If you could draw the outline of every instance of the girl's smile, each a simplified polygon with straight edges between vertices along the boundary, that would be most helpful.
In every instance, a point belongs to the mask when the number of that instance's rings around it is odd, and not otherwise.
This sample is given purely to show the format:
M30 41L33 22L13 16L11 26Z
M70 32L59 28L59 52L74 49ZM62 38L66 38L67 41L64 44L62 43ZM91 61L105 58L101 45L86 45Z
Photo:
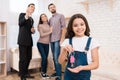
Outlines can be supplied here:
M73 30L75 34L75 36L84 36L85 31L86 29L85 22L80 18L76 18L73 22Z

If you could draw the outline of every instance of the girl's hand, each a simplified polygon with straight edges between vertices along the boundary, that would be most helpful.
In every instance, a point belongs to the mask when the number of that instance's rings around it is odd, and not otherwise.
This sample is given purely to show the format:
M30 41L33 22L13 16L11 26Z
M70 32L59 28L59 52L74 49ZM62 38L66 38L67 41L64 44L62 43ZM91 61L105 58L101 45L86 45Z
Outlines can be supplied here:
M70 45L66 45L64 48L66 51L70 53L74 51L73 47Z
M81 66L77 66L79 67L71 68L67 68L68 70L74 73L77 73L81 71L82 69L83 71L83 67Z

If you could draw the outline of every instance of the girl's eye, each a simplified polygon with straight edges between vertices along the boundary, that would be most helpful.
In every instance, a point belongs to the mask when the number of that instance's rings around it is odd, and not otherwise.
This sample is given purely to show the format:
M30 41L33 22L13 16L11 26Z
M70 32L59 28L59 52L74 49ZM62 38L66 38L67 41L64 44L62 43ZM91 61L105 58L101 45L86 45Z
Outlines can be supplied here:
M85 24L81 23L81 27L82 26Z
M76 24L74 25L73 26L73 27L77 27L79 25Z

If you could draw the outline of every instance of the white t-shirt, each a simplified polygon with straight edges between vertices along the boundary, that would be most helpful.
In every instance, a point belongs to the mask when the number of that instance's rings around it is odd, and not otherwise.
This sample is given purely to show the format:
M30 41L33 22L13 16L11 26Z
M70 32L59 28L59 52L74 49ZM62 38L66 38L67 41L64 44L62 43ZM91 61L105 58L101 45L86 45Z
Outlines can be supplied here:
M72 44L74 51L81 51L81 52L85 51L85 46L86 48L87 41L89 37L88 36L84 36L82 37L73 37L72 40ZM89 49L87 53L87 57L88 63L89 65L92 61L91 54L91 50L95 48L100 46L98 42L94 39L92 37ZM69 39L65 39L61 45L61 47L63 47L69 44Z

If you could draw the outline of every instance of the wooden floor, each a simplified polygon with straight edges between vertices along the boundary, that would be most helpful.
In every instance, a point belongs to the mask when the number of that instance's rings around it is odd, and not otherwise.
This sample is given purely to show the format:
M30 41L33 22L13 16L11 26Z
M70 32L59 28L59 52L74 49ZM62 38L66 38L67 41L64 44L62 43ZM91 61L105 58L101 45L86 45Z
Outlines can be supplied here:
M8 72L7 76L2 78L0 78L0 80L20 80L19 75L18 77L18 72L16 71L11 71L13 72ZM55 78L47 79L43 79L41 78L39 70L32 70L30 71L31 75L35 76L35 78L33 79L26 79L29 80L55 80ZM111 80L113 79L109 79L102 77L101 77L97 75L92 75L91 80ZM52 75L50 74L54 73L54 69L53 71L52 69L48 71L48 75ZM61 74L64 75L64 73Z
M8 72L7 76L2 78L0 78L0 80L20 80L20 77L18 76L18 72L14 70L9 72ZM55 80L55 78L47 79L42 79L41 75L40 74L39 69L33 69L35 70L31 70L29 71L32 76L36 76L35 77L34 79L26 79L29 80ZM50 70L46 73L49 75L50 75L55 72L54 71L54 70Z

